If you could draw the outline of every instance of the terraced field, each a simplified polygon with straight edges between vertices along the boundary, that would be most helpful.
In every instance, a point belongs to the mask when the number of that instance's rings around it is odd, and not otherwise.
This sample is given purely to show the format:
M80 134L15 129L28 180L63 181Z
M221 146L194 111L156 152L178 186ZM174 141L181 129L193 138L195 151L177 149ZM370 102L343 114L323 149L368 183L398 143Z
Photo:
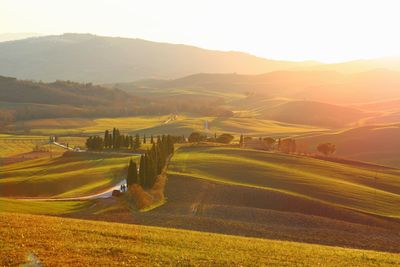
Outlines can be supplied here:
M261 189L277 192L307 200L316 201L320 203L388 217L400 218L400 170L380 167L362 167L325 161L306 157L235 148L213 147L186 147L180 149L173 158L170 166L169 173L176 175L219 182L228 184Z
M29 265L42 264L46 266L59 265L75 265L78 261L81 265L124 266L170 266L194 266L205 265L228 266L259 266L263 265L286 266L298 265L311 266L395 266L400 264L400 254L340 248L254 238L248 238L173 229L68 219L42 216L1 213L0 220L0 234L1 238L0 265Z
M42 158L3 166L0 171L0 196L19 197L77 197L100 192L116 184L125 178L125 169L130 158L135 158L138 156L133 156L116 154L94 153L73 153L69 152L61 156L53 158Z

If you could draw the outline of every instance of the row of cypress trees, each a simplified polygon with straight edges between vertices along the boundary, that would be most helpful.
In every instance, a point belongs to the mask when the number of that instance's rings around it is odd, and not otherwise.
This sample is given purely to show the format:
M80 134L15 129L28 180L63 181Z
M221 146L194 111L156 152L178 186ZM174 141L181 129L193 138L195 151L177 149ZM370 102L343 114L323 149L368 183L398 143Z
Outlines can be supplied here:
M174 150L174 138L169 135L164 135L158 138L158 142L153 144L151 149L146 151L146 153L141 156L140 160L140 164L139 169L135 161L131 159L128 167L127 180L127 186L129 187L134 184L138 184L147 189L151 188L154 184L158 175L162 173L163 169L167 162L168 157L173 154Z
M112 149L116 149L117 150L123 148L136 150L136 149L140 148L141 143L140 138L138 134L134 137L130 135L124 135L120 133L119 129L116 128L115 127L111 133L107 130L105 131L104 136L104 148Z
M134 136L121 134L118 128L114 128L112 131L106 130L103 138L99 136L91 136L87 139L86 143L86 147L90 150L115 149L113 150L126 149L138 150L141 146L142 143L145 144L149 141L145 134L142 138L137 134ZM151 134L149 142L152 144L160 142L162 137L160 136L155 137ZM180 136L169 137L175 142L184 142L185 140L184 136L180 137Z
M116 150L123 149L129 149L136 150L140 148L141 142L140 138L138 134L134 137L130 135L124 135L120 133L118 129L114 128L111 134L108 130L106 130L103 138L99 136L90 136L86 141L86 146L89 150L93 150L112 149Z

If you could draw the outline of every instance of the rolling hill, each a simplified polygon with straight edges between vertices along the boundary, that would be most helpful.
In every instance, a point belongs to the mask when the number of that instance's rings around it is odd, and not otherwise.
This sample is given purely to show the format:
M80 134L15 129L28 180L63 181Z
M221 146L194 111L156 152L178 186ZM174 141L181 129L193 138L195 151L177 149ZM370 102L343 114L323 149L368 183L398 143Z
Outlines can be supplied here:
M296 100L268 99L257 96L249 97L246 99L236 101L235 104L239 104L241 111L250 114L259 119L267 119L276 121L301 125L310 125L331 128L339 128L358 123L359 120L376 115L378 115L371 112L366 112L355 108L313 101ZM236 108L232 105L232 109Z
M170 165L169 172L175 175L188 176L195 178L221 182L225 183L269 190L326 204L383 216L400 218L400 207L396 204L400 199L400 189L399 170L384 169L368 169L299 156L293 156L246 149L201 147L193 148L188 147L179 149ZM378 184L374 178L378 174L380 178Z
M17 197L21 198L28 197L51 197L55 198L74 197L84 196L101 192L117 184L125 178L125 170L130 158L135 158L136 156L96 153L67 153L62 156L53 158L42 158L20 162L4 166L0 171L0 197Z
M136 100L133 96L123 91L116 89L110 89L92 85L93 84L83 84L67 81L59 81L51 83L47 83L27 81L18 80L15 78L0 76L0 101L4 102L27 103L64 105L87 106L110 105L114 102L120 103L122 102Z
M311 149L315 149L318 144L324 142L330 142L335 144L337 148L336 155L342 157L388 165L391 166L400 167L400 160L399 156L400 146L400 123L392 123L390 124L380 124L357 127L337 132L326 134L317 135L313 137L303 138L309 144Z
M117 87L133 92L139 88L173 88L203 90L222 92L234 92L244 94L253 94L262 95L268 98L278 97L282 97L305 100L318 101L334 104L347 104L371 102L392 100L400 98L400 94L398 89L400 85L400 74L396 71L379 69L356 73L343 73L338 71L302 70L296 70L276 71L268 73L256 75L230 74L204 73L196 74L181 78L172 80L150 80L138 81L126 84L122 83L117 84Z
M269 60L238 52L225 52L208 50L190 46L154 42L138 39L105 37L88 34L74 34L70 33L57 36L45 36L0 43L0 74L25 79L52 81L60 79L87 82L105 83L130 81L147 78L176 78L200 72L217 72L222 73L233 72L253 74L292 68L298 66L304 66L316 63L308 62L301 63Z
M164 205L148 212L140 212L126 208L111 209L105 206L102 213L91 211L67 215L75 218L79 218L187 229L208 232L281 240L384 251L400 252L398 245L400 241L400 213L398 205L400 185L399 170L375 165L365 165L354 163L336 163L307 157L274 153L229 147L191 146L178 149L173 157L168 170L168 181L165 194L168 199ZM374 180L377 173L380 179ZM105 205L98 203L98 207Z

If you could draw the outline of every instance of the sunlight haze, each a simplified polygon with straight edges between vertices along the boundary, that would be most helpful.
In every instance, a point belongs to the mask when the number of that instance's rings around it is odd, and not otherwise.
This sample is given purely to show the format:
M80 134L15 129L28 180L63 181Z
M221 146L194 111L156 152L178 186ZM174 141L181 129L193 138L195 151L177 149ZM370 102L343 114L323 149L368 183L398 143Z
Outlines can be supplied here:
M400 55L400 36L397 31L400 20L398 14L400 3L396 1L319 1L315 0L301 1L192 1L175 0L171 1L100 1L89 0L85 1L69 0L54 1L50 0L29 1L17 0L5 0L0 2L0 33L37 32L43 34L61 34L66 32L91 33L100 35L138 38L162 42L187 44L210 49L243 51L257 56L274 59L295 61L314 60L325 62L334 62Z

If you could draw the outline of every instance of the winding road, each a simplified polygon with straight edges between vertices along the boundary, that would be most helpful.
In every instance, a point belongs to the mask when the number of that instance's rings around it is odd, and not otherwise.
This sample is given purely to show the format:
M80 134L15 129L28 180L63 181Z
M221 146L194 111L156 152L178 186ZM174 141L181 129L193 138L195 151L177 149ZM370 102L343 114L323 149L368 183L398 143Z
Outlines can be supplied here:
M108 198L112 196L112 192L115 190L120 190L121 186L122 185L126 185L126 179L124 179L115 185L102 192L85 196L77 197L59 198L55 197L47 198L12 198L12 199L28 201L73 201L86 200L99 199ZM74 149L70 147L64 145L54 141L50 143L70 151L74 151ZM140 153L119 153L117 154L130 155L143 155ZM86 152L86 150L78 150L80 151L75 151L78 152ZM108 153L106 152L92 152L95 153Z
M108 198L112 196L113 189L114 190L120 190L121 185L126 184L126 180L125 179L120 182L114 186L102 192L95 194L84 196L79 197L59 198L54 198L56 197L50 198L12 198L17 200L34 201L71 201L88 200L97 199Z

